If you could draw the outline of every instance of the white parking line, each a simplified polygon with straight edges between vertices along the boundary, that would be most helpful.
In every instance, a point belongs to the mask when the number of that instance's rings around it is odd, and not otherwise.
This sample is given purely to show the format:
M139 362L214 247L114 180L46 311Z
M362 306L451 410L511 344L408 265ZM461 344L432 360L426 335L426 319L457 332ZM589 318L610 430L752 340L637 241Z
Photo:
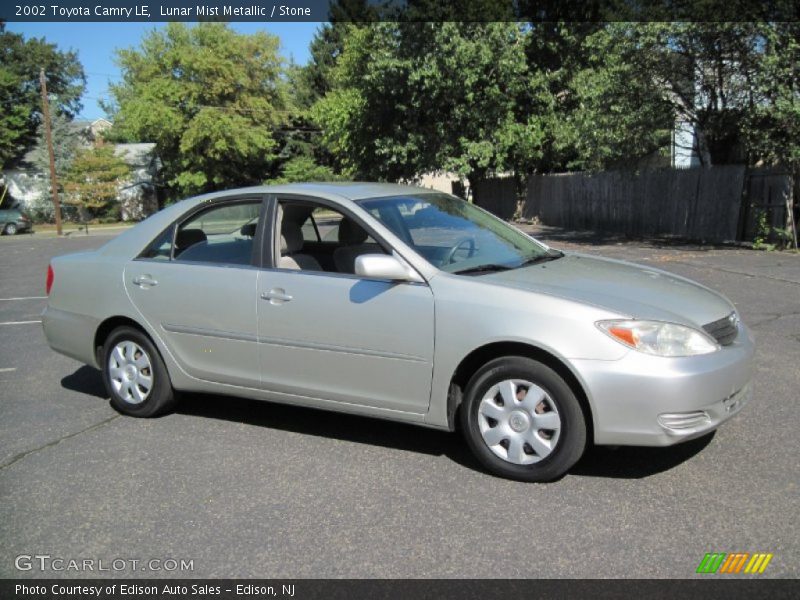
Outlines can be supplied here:
M43 321L39 320L31 320L29 321L18 321L4 322L0 322L0 326L5 325L18 325L31 324L40 323Z
M16 371L16 368L0 368L0 373L4 373Z
M0 301L9 301L28 300L32 300L45 299L48 297L46 296L36 296L34 297L20 297L4 298L0 298Z

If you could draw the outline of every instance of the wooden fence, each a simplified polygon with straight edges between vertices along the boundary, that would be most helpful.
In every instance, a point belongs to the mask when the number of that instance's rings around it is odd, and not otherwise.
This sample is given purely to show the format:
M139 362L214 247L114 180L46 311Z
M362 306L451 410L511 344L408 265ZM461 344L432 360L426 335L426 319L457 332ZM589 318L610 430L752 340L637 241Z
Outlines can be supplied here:
M763 214L766 226L770 228L781 229L787 226L786 197L794 192L791 177L787 172L780 170L763 168L749 171L744 190L742 217L740 223L739 240L753 240L756 236L765 234L758 231L758 218ZM768 240L775 237L771 235L767 235Z
M513 177L505 177L501 178L494 178L478 181L474 186L472 191L474 203L483 208L504 219L510 219L514 217L517 209L518 199L516 182Z
M791 178L786 172L773 169L749 169L744 166L733 165L708 168L678 169L647 169L634 172L612 171L597 173L577 173L533 176L528 179L525 197L520 202L520 215L525 218L537 218L544 224L568 229L620 233L638 237L658 235L713 242L752 240L757 231L759 214L765 214L767 227L784 228L786 221L785 195L791 190ZM506 219L514 214L515 185L513 178L497 178L482 182L474 191L474 202Z

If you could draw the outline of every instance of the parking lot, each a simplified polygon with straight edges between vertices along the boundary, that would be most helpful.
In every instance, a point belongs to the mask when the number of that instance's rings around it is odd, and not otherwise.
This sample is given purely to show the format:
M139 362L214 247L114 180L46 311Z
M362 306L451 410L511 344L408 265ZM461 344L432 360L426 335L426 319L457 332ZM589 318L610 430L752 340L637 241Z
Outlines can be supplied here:
M38 553L66 559L192 560L192 571L154 571L127 567L103 576L286 577L470 577L485 578L587 577L690 578L706 552L769 552L775 555L762 577L800 576L800 409L800 256L739 249L636 242L536 228L552 246L636 261L691 277L728 295L755 334L758 346L754 399L739 416L712 435L674 448L591 448L570 474L555 483L540 485L506 481L484 473L457 435L381 421L258 402L209 396L187 396L176 413L148 421L119 416L109 405L99 372L49 350L41 330L45 274L50 256L94 248L110 239L102 235L49 238L33 235L0 238L0 577L97 576L96 572L17 571L14 558Z

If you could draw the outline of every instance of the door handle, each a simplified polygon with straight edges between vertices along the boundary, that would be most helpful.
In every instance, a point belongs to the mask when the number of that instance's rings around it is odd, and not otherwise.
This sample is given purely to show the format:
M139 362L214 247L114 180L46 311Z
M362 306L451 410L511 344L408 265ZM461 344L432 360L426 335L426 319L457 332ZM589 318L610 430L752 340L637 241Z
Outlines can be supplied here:
M141 287L151 287L156 286L158 282L149 275L138 276L133 278L133 283Z
M268 301L274 305L278 305L292 300L293 296L286 294L282 288L272 288L269 292L265 292L261 294L261 298Z

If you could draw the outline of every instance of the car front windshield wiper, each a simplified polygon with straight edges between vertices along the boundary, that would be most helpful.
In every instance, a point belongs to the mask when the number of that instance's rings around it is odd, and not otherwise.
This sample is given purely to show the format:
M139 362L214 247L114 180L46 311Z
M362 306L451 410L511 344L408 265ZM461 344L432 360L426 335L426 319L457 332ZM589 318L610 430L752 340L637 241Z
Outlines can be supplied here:
M485 264L454 271L451 273L461 275L478 274L483 273L504 271L512 269L510 266L498 264Z
M550 249L545 254L527 259L515 267L516 268L538 264L558 259L563 257L564 253L560 251Z
M545 254L527 259L520 263L515 265L506 265L494 263L485 264L454 271L453 274L465 275L505 271L550 261L563 257L564 253L560 251L551 249Z

